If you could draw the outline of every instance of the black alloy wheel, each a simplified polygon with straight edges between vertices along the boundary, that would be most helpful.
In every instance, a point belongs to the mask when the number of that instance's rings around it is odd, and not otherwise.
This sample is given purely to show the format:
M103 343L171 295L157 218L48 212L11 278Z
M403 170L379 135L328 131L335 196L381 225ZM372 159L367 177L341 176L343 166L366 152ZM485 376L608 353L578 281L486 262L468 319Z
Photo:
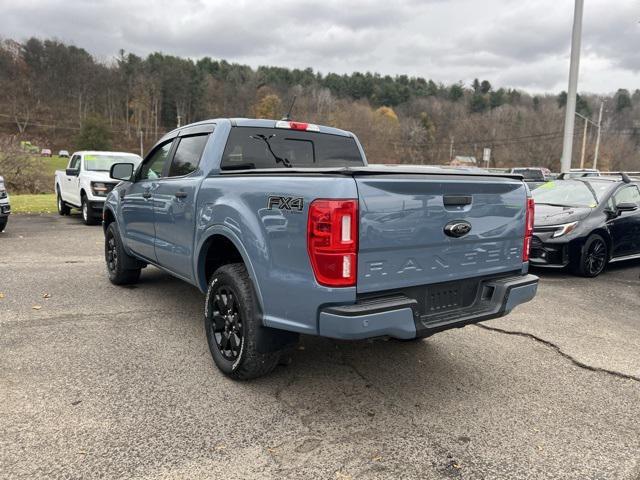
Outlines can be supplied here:
M595 277L602 273L605 268L608 261L608 247L606 242L603 237L597 234L591 234L582 248L580 257L576 259L575 270L579 275L587 277Z
M117 271L118 263L118 254L116 240L112 231L107 231L106 238L106 258L107 268L109 273L113 273Z
M587 264L587 270L590 275L596 276L602 271L606 262L606 247L605 242L599 239L595 239L588 248L586 260Z
M214 294L212 302L212 309L213 321L211 325L212 330L211 335L214 339L217 347L222 356L227 360L232 362L238 359L242 350L244 333L242 316L239 310L238 301L238 297L229 285L221 285Z
M109 279L114 285L128 285L136 283L139 278L142 266L138 261L127 254L123 247L116 222L112 222L107 227L105 233L105 262Z

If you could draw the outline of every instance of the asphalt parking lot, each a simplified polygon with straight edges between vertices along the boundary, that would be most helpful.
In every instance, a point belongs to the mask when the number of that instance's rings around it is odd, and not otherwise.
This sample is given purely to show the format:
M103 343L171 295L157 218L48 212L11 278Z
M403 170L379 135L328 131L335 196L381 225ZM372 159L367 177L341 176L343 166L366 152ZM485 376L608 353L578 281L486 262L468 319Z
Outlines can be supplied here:
M82 226L77 216L13 216L0 241L0 440L0 478L322 478L603 479L640 479L640 263L617 264L597 279L582 279L559 272L543 272L538 297L506 317L410 343L381 340L349 343L304 336L291 365L280 367L269 377L241 384L227 379L215 368L206 345L202 317L202 296L196 289L152 268L144 269L140 284L131 288L112 287L104 271L101 228Z

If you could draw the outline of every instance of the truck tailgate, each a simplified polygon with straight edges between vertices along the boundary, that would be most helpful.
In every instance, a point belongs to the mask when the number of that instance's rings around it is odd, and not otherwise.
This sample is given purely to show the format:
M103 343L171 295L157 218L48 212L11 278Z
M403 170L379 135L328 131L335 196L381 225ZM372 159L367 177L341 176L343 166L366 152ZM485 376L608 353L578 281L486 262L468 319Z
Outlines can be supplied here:
M522 270L522 252L525 223L527 190L523 182L515 179L487 176L387 174L354 177L358 187L360 228L359 235L357 293L368 293L498 274ZM457 237L445 234L445 225L466 222L471 225L471 230L463 236Z

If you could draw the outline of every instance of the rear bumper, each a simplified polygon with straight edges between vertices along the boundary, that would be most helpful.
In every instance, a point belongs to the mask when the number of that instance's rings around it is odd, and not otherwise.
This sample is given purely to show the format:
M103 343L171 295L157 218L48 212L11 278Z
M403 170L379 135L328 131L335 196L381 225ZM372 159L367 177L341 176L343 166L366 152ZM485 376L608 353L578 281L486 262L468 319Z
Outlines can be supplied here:
M418 310L418 301L403 294L396 294L364 300L352 305L326 308L319 313L319 335L328 337L351 340L383 336L405 339L428 336L441 331L503 316L509 313L513 308L534 298L537 291L538 277L530 274L480 281L475 300L468 306L437 313L424 314Z

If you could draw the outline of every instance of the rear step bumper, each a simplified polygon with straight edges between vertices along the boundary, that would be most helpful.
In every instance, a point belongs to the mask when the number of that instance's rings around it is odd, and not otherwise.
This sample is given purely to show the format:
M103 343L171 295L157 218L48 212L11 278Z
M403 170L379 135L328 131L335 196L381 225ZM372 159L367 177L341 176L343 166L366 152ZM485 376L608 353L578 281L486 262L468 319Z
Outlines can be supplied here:
M319 317L319 335L327 337L352 340L383 336L388 336L401 339L411 339L417 337L425 337L441 331L503 316L509 313L513 308L534 298L537 291L538 277L528 274L483 280L479 280L475 297L470 305L445 311L426 314L420 311L417 300L401 293L361 300L353 305L332 307L321 310ZM426 286L426 292L433 286Z

